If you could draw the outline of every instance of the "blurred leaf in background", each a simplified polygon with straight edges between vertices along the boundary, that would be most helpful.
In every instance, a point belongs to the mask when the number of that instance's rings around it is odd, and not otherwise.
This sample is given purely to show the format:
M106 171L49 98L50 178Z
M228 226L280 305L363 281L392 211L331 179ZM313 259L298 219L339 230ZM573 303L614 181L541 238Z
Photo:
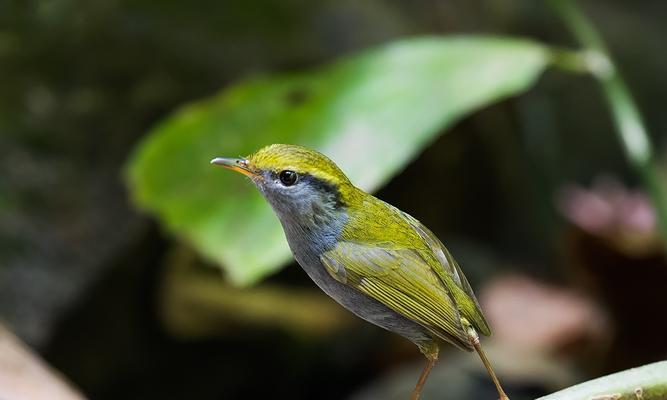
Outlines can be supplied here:
M639 190L639 175L628 163L597 81L590 76L550 71L524 94L488 106L472 107L453 124L443 116L451 101L481 85L497 54L483 54L476 66L465 57L446 59L460 64L462 90L433 93L453 69L436 66L426 72L405 58L405 76L387 83L420 82L419 104L408 112L430 110L444 121L419 145L386 133L369 148L345 158L335 146L339 139L288 126L297 113L263 90L272 84L311 81L293 72L306 71L349 54L410 37L484 32L534 38L564 50L583 46L542 2L520 0L384 1L203 0L198 2L138 0L0 1L0 195L0 319L91 399L199 398L297 398L338 399L380 388L383 394L404 376L408 393L423 361L411 345L354 317L317 290L302 271L287 267L253 288L236 288L191 252L195 229L202 225L201 236L210 241L214 261L235 243L224 237L256 213L271 218L249 182L207 166L212 155L244 155L267 143L260 137L269 131L291 136L270 141L300 141L328 152L350 173L354 162L366 164L355 176L370 172L392 178L382 186L379 196L418 217L451 246L481 297L502 282L505 290L487 298L501 314L491 317L497 343L550 337L548 371L513 352L490 356L540 379L523 380L513 400L530 399L572 383L667 357L661 313L667 306L663 295L667 268L655 224L647 231L648 192ZM577 1L608 44L612 60L623 75L658 149L667 149L667 116L665 112L667 9L664 1ZM157 219L140 215L128 201L127 186L119 178L137 144L177 107L212 95L232 82L241 83L215 99L185 108L205 114L226 97L224 111L210 117L210 134L183 129L175 143L170 157L156 158L152 168L162 189L139 205ZM452 352L435 372L432 398L493 398L493 385L484 386L485 376L478 359ZM303 126L323 126L321 112L331 109L319 91L283 89L273 96L319 115L301 116ZM608 316L609 329L586 330L597 318L582 318L582 308L542 313L545 305L562 305L562 297L539 294L584 292L597 306L594 316ZM370 78L362 67L354 82L319 82L334 65L306 75L329 91L332 98ZM406 148L405 162L395 164L396 174L380 170L393 140ZM165 221L167 202L184 210L201 205L200 220ZM280 71L282 78L252 79L259 93L231 100L233 91L250 93L250 85L239 81L263 71ZM236 257L249 262L266 248L263 232ZM626 194L619 197L597 185L601 174L615 177ZM511 332L531 324L530 315L550 321L521 339ZM517 285L502 276L508 271L541 287L559 290L529 291L532 285ZM204 136L211 137L200 158L190 157L187 148ZM204 189L219 196L192 202L190 191ZM565 191L560 216L552 200L564 185L576 191ZM400 110L383 125L415 122ZM511 59L512 69L501 79L513 79L527 67ZM345 112L356 115L367 112L355 101ZM384 106L398 109L396 96L387 96ZM161 223L173 236L161 236L153 221ZM249 205L221 212L240 198ZM273 114L283 129L261 119ZM243 118L230 119L240 108L249 110ZM215 212L236 213L233 220L219 217ZM472 389L462 396L453 386ZM251 126L241 131L239 120ZM273 237L283 247L282 234Z
M144 209L156 214L169 230L189 242L204 255L222 266L233 283L248 285L279 269L289 258L289 251L277 219L250 183L210 167L208 162L212 157L246 155L265 145L277 142L289 142L313 147L332 157L357 184L366 190L375 190L398 172L443 130L467 114L500 99L520 92L530 87L549 62L549 52L544 46L527 40L493 37L460 36L416 38L397 42L364 52L313 72L251 79L240 83L207 100L188 105L155 127L140 145L127 166L128 181L136 203Z

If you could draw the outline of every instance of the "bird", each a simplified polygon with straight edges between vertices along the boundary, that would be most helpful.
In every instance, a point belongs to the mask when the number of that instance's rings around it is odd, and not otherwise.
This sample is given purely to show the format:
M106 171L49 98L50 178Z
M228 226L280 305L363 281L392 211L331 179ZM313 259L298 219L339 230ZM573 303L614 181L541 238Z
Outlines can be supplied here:
M293 256L297 262L320 289L353 314L373 324L402 336L415 344L426 358L426 364L411 395L411 400L417 400L430 373L438 358L441 344L449 343L463 350L477 352L497 390L500 400L509 400L480 344L480 335L490 336L491 331L473 291L460 266L440 240L417 219L355 186L335 163L322 153L302 146L289 144L271 144L246 157L236 158L215 157L210 163L244 174L251 180L271 206L280 221Z

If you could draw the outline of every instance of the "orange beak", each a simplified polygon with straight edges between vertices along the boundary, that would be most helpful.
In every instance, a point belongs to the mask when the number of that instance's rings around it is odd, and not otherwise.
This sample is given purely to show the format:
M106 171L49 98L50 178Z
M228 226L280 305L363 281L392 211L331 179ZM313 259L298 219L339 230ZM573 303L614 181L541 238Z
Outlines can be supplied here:
M247 159L237 158L226 158L218 157L213 159L210 163L215 165L219 165L223 167L234 171L239 172L251 178L257 176L256 172L249 168Z

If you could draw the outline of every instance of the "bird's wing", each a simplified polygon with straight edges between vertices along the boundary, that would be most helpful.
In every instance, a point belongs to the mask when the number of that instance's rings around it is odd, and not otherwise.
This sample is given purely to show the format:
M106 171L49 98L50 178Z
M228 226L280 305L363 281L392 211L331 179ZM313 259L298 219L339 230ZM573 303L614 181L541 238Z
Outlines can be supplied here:
M376 242L369 245L352 241L340 241L335 247L321 255L321 260L331 275L337 280L354 288L384 304L391 309L422 325L436 336L466 350L470 349L466 333L461 323L460 315L454 300L439 276L432 268L430 264L438 263L428 249L397 247L389 242L380 243Z
M459 265L448 250L436 236L427 228L417 220L411 216L397 209L424 241L438 259L438 265L434 266L433 270L441 279L453 297L461 315L468 320L477 331L482 334L488 336L491 334L491 329L483 314L482 310L470 285Z

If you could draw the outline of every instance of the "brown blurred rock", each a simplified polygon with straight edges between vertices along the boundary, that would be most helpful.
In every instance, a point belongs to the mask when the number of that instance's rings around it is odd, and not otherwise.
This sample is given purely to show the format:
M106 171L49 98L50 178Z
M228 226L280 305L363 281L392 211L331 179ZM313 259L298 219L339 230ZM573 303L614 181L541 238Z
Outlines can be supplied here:
M483 289L480 298L482 306L493 329L493 340L503 346L515 349L524 353L559 354L573 345L588 346L592 343L601 343L601 339L608 335L609 328L604 311L588 297L571 289L557 287L536 281L525 276L511 275L494 280Z
M75 400L84 399L84 396L71 386L64 377L47 365L35 354L0 324L0 400Z

